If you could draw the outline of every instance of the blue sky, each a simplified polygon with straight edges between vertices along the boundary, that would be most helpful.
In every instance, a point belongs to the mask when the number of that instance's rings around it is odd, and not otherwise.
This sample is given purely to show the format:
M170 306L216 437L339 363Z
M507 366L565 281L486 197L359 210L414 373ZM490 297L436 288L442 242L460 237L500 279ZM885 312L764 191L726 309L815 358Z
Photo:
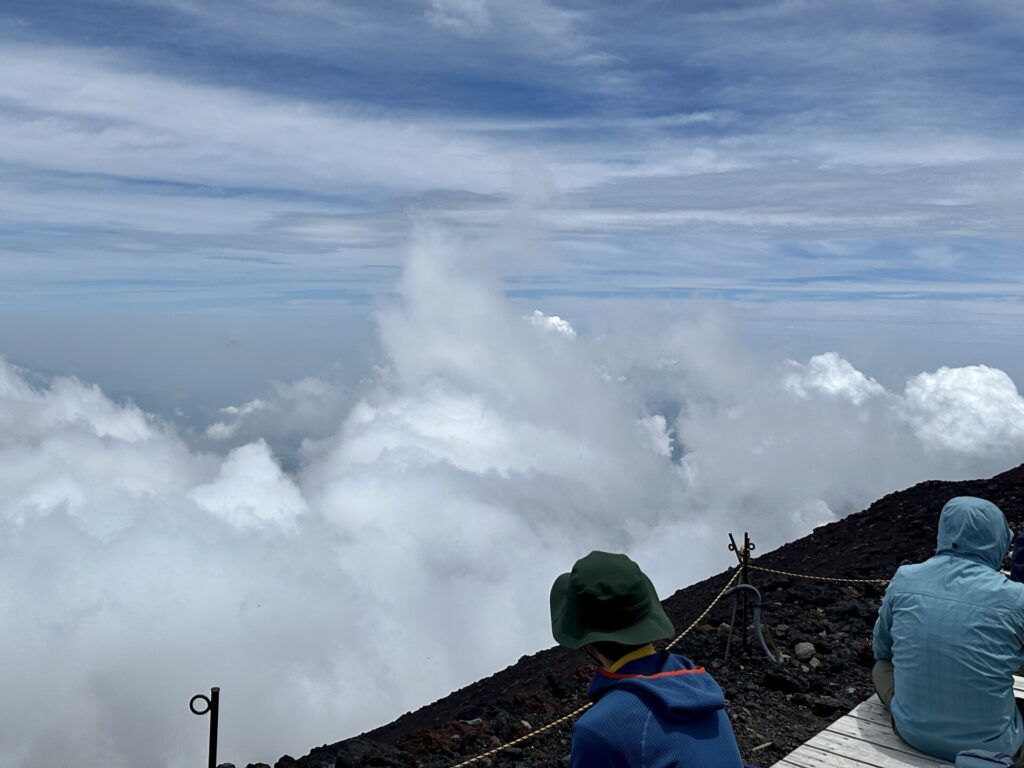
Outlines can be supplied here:
M489 241L485 256L515 299L566 312L584 327L610 303L728 301L750 327L780 339L805 335L842 345L844 321L902 326L935 344L936 316L949 337L980 337L1002 349L1019 340L1024 294L1024 12L1014 3L839 4L803 2L557 3L546 0L415 0L351 4L321 0L85 0L75 3L8 1L0 22L0 352L39 368L69 369L110 380L135 366L128 353L106 373L78 362L68 350L133 344L132 328L158 326L171 335L184 314L224 339L230 326L288 329L297 336L324 318L359 329L392 291L413 221L426 217L467 238ZM338 360L338 350L308 342L303 363L241 370L247 380L294 376ZM188 357L190 330L171 345L185 370L201 367Z

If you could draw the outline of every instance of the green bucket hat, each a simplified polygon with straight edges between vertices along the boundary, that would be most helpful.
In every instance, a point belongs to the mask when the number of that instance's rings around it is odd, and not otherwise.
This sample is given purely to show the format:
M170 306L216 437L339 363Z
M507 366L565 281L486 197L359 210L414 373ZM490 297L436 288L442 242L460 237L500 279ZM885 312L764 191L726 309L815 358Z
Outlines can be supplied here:
M663 610L653 585L637 564L625 555L595 551L576 562L571 571L559 576L552 587L550 598L552 629L555 640L562 646L577 649L595 641L610 641L626 645L641 645L670 637L674 632L673 625Z

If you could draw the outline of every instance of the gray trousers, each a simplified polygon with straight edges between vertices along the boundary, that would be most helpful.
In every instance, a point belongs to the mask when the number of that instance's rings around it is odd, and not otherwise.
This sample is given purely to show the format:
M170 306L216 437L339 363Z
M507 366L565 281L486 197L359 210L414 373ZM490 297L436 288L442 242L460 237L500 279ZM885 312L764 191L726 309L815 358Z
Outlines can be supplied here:
M877 660L872 671L873 682L879 698L886 708L890 707L894 691L894 668L890 660ZM1019 768L1024 768L1024 744L1012 757L1015 764ZM892 726L895 733L900 736L894 722ZM1017 701L1019 707L1021 702Z

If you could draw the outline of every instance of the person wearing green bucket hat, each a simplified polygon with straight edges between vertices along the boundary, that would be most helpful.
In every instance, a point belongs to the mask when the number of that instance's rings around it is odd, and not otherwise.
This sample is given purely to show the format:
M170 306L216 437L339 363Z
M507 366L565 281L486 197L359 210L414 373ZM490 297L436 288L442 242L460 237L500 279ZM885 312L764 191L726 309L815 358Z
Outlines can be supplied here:
M650 580L627 555L596 551L577 561L570 572L558 576L549 596L553 638L564 647L584 650L600 667L591 682L587 696L595 703L577 722L572 735L571 768L744 768L730 721L724 709L724 693L708 672L684 656L654 649L654 643L672 636L674 629Z

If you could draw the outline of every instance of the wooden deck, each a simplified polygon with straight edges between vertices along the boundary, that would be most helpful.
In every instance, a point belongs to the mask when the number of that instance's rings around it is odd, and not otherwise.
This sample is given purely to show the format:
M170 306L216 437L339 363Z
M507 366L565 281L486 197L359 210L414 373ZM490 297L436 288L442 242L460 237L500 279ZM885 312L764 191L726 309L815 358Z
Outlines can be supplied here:
M776 763L772 768L950 768L952 764L917 751L901 740L892 732L889 713L876 696L872 696L820 733ZM1014 676L1014 690L1017 698L1024 698L1024 677Z

